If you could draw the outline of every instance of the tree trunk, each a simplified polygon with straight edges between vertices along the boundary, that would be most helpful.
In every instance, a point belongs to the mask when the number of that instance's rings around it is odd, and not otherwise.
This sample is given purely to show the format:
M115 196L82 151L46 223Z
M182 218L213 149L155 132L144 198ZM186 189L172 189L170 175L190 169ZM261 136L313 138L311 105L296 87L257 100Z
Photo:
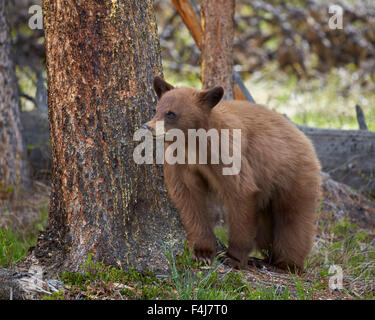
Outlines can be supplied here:
M201 14L203 33L202 68L202 78L203 88L211 88L219 85L224 88L224 99L228 100L232 100L234 96L233 87L233 58L234 16L235 0L203 0L201 4Z
M25 150L22 138L22 133L20 118L20 104L18 88L13 63L11 59L11 41L10 28L6 16L6 0L0 0L0 198L10 196L18 187L27 182L27 171L24 158Z
M153 76L162 73L159 44L152 1L107 0L103 1L43 0L43 6L47 56L49 116L53 166L53 185L51 194L48 225L33 253L40 263L53 272L63 269L77 272L91 252L94 260L125 268L133 267L139 270L164 270L168 267L163 252L163 246L173 242L181 245L185 236L178 214L168 200L161 167L154 165L137 165L133 159L133 151L136 144L133 140L134 131L152 117L151 113L156 103L156 96L152 88Z
M172 1L183 21L186 26L194 39L198 49L202 51L203 43L203 33L201 21L200 19L198 6L195 4L194 0L172 0ZM239 100L247 100L254 103L254 100L250 93L245 86L241 78L236 71L233 72L234 88L234 99Z

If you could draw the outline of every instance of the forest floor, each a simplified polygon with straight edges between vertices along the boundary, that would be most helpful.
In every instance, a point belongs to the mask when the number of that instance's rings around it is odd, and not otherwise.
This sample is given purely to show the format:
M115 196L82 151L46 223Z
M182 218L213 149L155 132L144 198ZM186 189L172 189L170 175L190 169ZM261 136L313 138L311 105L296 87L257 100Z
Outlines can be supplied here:
M316 300L329 299L375 299L375 204L346 186L333 181L324 175L323 200L320 205L317 232L313 249L305 264L305 271L302 275L280 272L267 265L249 266L247 270L235 271L217 260L210 266L200 265L193 261L187 249L179 256L175 257L167 247L165 253L168 259L170 272L168 275L154 274L150 272L140 273L134 270L123 271L94 261L89 256L80 273L62 272L57 276L63 287L44 295L44 299L235 299L273 300L310 299ZM46 223L48 212L49 187L41 183L36 183L34 192L25 200L2 201L0 205L0 266L11 269L26 255L28 248L34 246L39 232ZM226 243L226 229L218 226L216 233L221 242ZM340 273L333 274L337 271L342 273L342 288L339 287Z

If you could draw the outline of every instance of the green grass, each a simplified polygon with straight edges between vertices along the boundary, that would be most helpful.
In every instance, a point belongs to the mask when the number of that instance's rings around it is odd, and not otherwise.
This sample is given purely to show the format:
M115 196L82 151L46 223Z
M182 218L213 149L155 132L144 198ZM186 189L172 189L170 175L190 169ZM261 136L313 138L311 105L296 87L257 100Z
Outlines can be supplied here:
M305 263L305 268L308 278L288 274L289 281L281 285L277 282L273 282L272 277L264 281L251 281L246 272L238 271L227 272L216 259L210 267L204 266L192 260L192 253L188 249L186 244L183 252L179 255L175 256L171 247L165 247L164 252L169 265L169 275L157 275L150 272L139 272L134 269L122 270L93 260L93 255L89 255L79 273L61 272L58 277L66 284L68 290L64 292L58 292L45 297L45 299L59 300L64 299L140 299L227 300L245 299L250 300L289 300L293 299L306 300L314 298L323 292L327 291L327 282L330 275L328 271L331 265L338 265L343 269L344 277L344 292L362 298L373 298L375 273L375 243L373 235L345 219L335 221L333 217L326 219L321 219L319 237L325 241L317 241L312 252ZM47 215L47 207L41 209L41 218L26 231L21 232L13 231L9 228L0 230L0 266L11 268L21 259L25 256L29 247L35 245L37 232L42 228ZM227 232L223 226L215 229L216 236L227 245Z
M7 267L12 268L14 264L24 257L28 249L32 245L32 241L29 239L24 239L18 234L14 232L9 229L0 229L0 267Z
M349 222L346 218L334 223L329 223L319 228L323 228L323 241L319 241L310 255L306 263L307 268L311 272L319 273L323 276L327 276L330 266L337 265L342 268L344 276L344 282L346 282L346 290L351 294L365 298L373 298L375 286L375 236L366 231L359 229L357 225Z
M327 286L330 266L337 265L342 268L344 275L344 292L357 297L370 299L374 297L375 279L375 238L374 233L361 229L355 224L346 219L335 220L333 215L324 218L320 215L319 231L317 240L311 253L305 263L306 276L301 277L293 274L286 275L289 280L281 285L278 281L273 282L273 276L265 279L257 278L255 282L250 278L260 276L260 273L250 274L240 271L228 271L216 259L210 267L204 266L192 260L192 253L188 249L186 244L183 252L179 255L175 256L171 247L165 247L164 251L169 267L169 275L157 275L150 272L139 272L133 269L123 270L94 261L91 254L78 273L62 272L59 277L69 289L65 292L59 292L44 298L49 299L104 299L108 298L123 299L194 299L210 300L214 299L283 300L299 299L304 300L312 299L327 291ZM35 245L38 231L42 229L47 217L47 206L43 206L40 212L40 218L25 230L7 227L0 230L0 267L12 268L17 262L25 256L29 247ZM227 246L227 230L223 227L218 227L215 231L216 236Z
M343 219L337 222L334 221L323 223L319 227L326 240L317 244L307 260L305 266L309 279L292 274L288 274L289 281L281 285L270 278L265 281L254 282L242 271L227 271L216 259L210 267L204 266L192 260L192 253L188 249L186 244L183 252L179 255L175 256L171 247L165 247L164 252L169 265L169 275L156 275L149 271L139 272L134 269L122 270L93 260L93 255L89 255L79 273L63 272L59 274L60 280L64 282L68 289L64 292L59 292L45 297L45 299L59 300L64 299L135 299L222 300L234 300L238 299L255 300L289 300L293 299L306 300L312 299L327 290L328 269L332 265L338 265L342 267L344 274L344 292L363 298L373 298L373 294L375 274L375 248L374 237L347 220ZM11 267L26 255L28 247L35 244L36 237L25 237L10 230L1 229L0 234L0 258L1 266ZM224 228L217 228L216 233L222 241L226 242L226 233ZM36 229L42 226L36 223Z
M216 226L214 230L215 235L227 248L228 244L228 239L227 228L223 226Z
M149 272L140 273L133 269L126 271L105 265L99 262L94 262L90 254L80 273L61 272L59 277L70 290L69 295L65 298L70 299L74 296L79 295L81 299L101 299L110 297L119 298L114 291L110 292L108 288L112 286L121 288L119 292L122 299L167 299L190 300L234 300L238 299L259 300L278 300L301 299L310 299L313 291L300 279L295 279L296 289L293 294L288 286L282 286L271 283L265 286L251 284L242 272L236 271L229 272L221 270L221 265L215 260L212 267L205 267L192 260L192 254L185 243L185 248L182 254L175 256L171 247L165 247L164 252L168 260L170 273L165 276L159 276ZM61 293L45 298L52 299L62 299Z
M35 245L37 240L38 232L43 229L43 227L47 220L48 212L47 206L46 205L41 208L40 213L40 217L35 221L28 227L21 230L12 228L10 224L4 228L0 228L0 267L6 267L11 269L18 262L23 258L24 258L27 252L30 247Z
M165 299L169 288L165 285L166 281L155 277L151 272L140 273L132 269L126 272L120 269L110 266L106 266L102 263L93 261L93 256L91 253L84 264L80 273L62 272L59 275L60 279L69 287L72 294L77 293L84 299L90 300L91 299L101 298L105 294L110 295L114 293L104 292L109 285L120 284L118 292L121 296L130 299Z

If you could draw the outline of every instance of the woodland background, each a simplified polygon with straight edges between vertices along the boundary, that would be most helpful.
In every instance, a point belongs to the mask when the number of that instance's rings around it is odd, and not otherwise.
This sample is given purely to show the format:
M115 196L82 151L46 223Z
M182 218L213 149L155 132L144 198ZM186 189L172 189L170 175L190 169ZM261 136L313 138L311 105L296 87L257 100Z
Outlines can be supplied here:
M237 0L234 15L233 54L234 70L255 101L284 114L303 129L313 141L323 165L324 193L319 214L319 231L314 249L307 263L307 273L301 277L280 274L260 267L243 273L232 273L222 264L208 271L190 261L187 252L175 261L167 249L164 254L169 277L138 270L113 269L96 256L87 255L82 268L76 267L53 276L52 288L36 270L39 287L18 293L20 297L44 297L60 299L150 298L247 299L336 299L373 298L375 293L374 279L375 275L375 176L375 98L375 7L372 2L359 0L335 2L344 8L344 30L331 30L328 26L330 3L325 1ZM23 279L30 278L30 264L21 265L36 245L36 252L41 255L44 247L37 244L46 229L49 208L52 176L52 159L48 117L46 54L43 30L31 30L28 26L30 5L42 3L36 0L5 1L7 16L11 29L11 56L14 66L20 102L20 119L26 152L25 156L32 192L9 185L1 185L0 193L0 266L3 278L10 279L9 270L16 269L24 273L16 276ZM201 88L201 71L202 55L195 37L190 33L176 7L185 1L154 0L154 9L158 29L164 77L171 83ZM340 265L344 272L344 290L331 290L328 285L331 265ZM225 230L219 226L217 236L225 244ZM9 295L8 289L0 289L1 293ZM194 2L199 9L201 0ZM61 264L57 258L53 264Z

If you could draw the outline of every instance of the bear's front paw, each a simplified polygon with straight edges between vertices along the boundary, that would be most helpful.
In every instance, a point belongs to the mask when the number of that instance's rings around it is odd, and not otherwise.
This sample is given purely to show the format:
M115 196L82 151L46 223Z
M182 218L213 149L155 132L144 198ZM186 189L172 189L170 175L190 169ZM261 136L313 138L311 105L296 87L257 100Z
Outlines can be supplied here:
M223 263L230 266L231 268L236 269L241 269L246 268L247 264L247 260L244 259L245 256L240 259L229 251L227 251L224 256L222 260Z
M241 269L241 265L240 261L233 257L228 255L228 253L226 253L223 258L221 262L229 266L234 269Z
M197 243L195 245L194 243L193 258L193 259L197 261L202 262L205 264L211 264L211 263L215 256L215 247L213 246L204 245Z

